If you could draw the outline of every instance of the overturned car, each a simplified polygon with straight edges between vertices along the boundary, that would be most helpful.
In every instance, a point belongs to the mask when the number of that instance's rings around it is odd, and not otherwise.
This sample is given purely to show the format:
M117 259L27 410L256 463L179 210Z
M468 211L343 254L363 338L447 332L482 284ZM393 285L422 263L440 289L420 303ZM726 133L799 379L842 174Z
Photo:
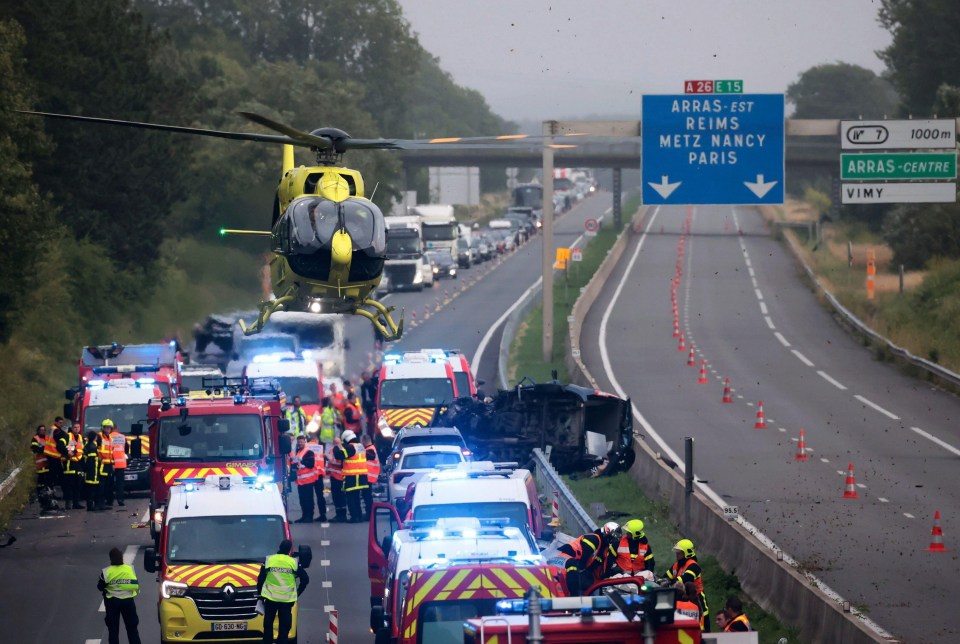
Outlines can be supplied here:
M538 384L526 378L511 390L500 390L491 402L482 402L472 399L461 399L434 417L434 425L458 427L476 460L527 462L534 447L550 452L552 463L562 475L594 469L606 475L630 469L635 459L633 440L633 422L630 401L599 391L557 381Z

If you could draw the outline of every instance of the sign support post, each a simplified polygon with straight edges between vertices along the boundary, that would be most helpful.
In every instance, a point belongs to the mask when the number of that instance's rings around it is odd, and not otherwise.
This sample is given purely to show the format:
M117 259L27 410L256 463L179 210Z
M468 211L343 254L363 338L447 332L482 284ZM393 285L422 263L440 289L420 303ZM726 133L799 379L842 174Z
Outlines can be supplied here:
M542 274L542 300L543 304L542 315L542 358L545 363L551 363L553 356L553 265L554 261L553 226L554 221L553 186L554 152L552 145L556 121L543 121L543 133L546 138L543 145L543 220L542 233L543 237Z

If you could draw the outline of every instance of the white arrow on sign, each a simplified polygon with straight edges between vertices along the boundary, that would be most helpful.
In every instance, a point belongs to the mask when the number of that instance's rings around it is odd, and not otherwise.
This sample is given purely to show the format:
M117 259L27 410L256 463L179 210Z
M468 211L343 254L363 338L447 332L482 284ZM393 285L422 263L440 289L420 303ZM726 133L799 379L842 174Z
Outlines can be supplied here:
M663 199L667 199L672 193L682 182L668 183L668 176L662 174L662 179L660 185L649 181L648 183Z
M763 198L779 181L764 182L764 176L758 173L756 182L754 183L746 181L742 183L751 190L758 198Z

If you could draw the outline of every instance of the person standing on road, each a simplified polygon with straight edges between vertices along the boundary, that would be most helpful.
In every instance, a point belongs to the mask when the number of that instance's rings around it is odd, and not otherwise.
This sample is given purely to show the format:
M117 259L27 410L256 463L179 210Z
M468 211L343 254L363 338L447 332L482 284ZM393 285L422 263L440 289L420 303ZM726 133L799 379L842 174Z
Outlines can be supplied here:
M341 445L335 448L334 453L335 458L341 461L343 474L343 490L349 515L349 522L356 523L363 521L361 506L362 489L369 487L367 480L367 474L366 453L355 433L350 430L345 430L341 436Z
M692 582L696 587L702 611L701 622L701 629L705 632L710 632L711 626L708 607L703 586L702 571L697 560L693 542L688 539L681 539L673 548L676 555L676 561L666 573L666 578L672 582Z
M60 479L59 483L65 508L69 506L68 496L72 489L68 480L68 474L69 448L68 450L70 436L67 429L64 428L64 420L61 416L56 416L54 423L53 437L59 457Z
M290 423L290 431L295 438L306 433L307 422L306 412L301 408L302 401L300 396L293 396L292 407L288 407L285 414Z
M277 554L268 557L260 570L257 581L257 591L263 601L264 608L263 619L263 642L269 644L274 643L274 621L279 618L277 644L287 644L289 631L292 624L292 611L294 605L309 583L309 578L305 570L297 565L297 561L292 556L292 541L285 539L280 543Z
M322 409L320 415L320 420L319 441L325 445L331 445L336 434L336 413L332 405L331 399L325 396L322 400Z
M138 629L138 616L136 611L135 598L139 593L139 586L134 569L131 565L124 563L123 554L116 546L109 551L110 565L102 570L97 586L104 598L105 616L104 620L108 629L108 644L119 644L119 636L120 620L122 616L129 644L141 644Z
M114 427L110 431L111 453L113 461L113 494L119 506L125 506L125 479L127 464L127 456L129 449L125 436Z
M44 453L47 458L47 466L49 471L48 478L48 486L52 489L58 487L62 487L62 482L63 466L61 454L58 449L59 440L65 437L65 433L62 428L63 424L63 417L57 416L54 421L51 431L47 433L46 440L44 447Z
M347 522L347 510L346 499L343 490L344 477L342 460L338 460L338 454L340 450L340 439L334 437L325 449L325 459L327 472L330 478L331 492L331 496L335 511L334 522Z
M100 487L97 510L104 510L108 507L112 508L113 504L113 451L111 433L114 427L112 419L105 419L101 425L101 432L98 438L99 442L98 447L99 462L100 466L99 473Z
M376 409L375 398L376 400L376 385L369 371L365 371L362 376L362 380L360 388L360 397L361 407L366 419L365 425L367 433L373 438L375 431L374 424L374 420Z
M307 440L306 446L314 455L315 467L317 471L317 480L313 486L313 490L316 496L317 507L319 516L317 520L323 522L327 522L327 509L324 495L325 459L324 447L322 443L318 442L316 433L313 433Z
M312 523L314 507L314 488L318 479L318 474L316 466L316 458L314 452L307 447L305 435L301 434L296 438L296 452L294 458L294 462L296 469L296 481L299 500L302 513L301 518L294 523Z
M373 501L373 488L378 482L381 469L381 465L378 454L369 435L363 434L361 441L362 445L365 451L365 455L367 468L367 480L368 486L362 490L362 499L364 506L363 520L368 520L372 511Z
M49 486L49 469L45 448L47 439L46 426L42 424L37 426L35 434L31 441L31 451L34 455L35 468L37 475L37 489L45 486Z
M81 470L83 474L84 486L86 490L86 508L88 512L102 509L100 478L99 439L96 431L88 431L83 449Z
M363 430L363 420L361 411L354 392L350 391L347 395L343 411L343 420L344 428L353 432L358 436L362 434Z
M81 464L83 453L83 438L76 426L70 428L67 433L68 439L66 446L67 456L64 468L64 504L65 508L82 509L81 501L83 485L83 472Z

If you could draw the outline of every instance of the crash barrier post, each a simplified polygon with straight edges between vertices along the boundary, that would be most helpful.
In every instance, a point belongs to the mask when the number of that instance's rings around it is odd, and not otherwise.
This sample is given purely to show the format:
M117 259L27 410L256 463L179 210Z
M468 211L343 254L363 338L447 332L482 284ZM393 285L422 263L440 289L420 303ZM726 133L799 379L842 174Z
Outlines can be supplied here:
M802 641L860 643L891 642L896 640L861 612L844 603L841 597L812 574L800 571L798 562L785 553L742 517L732 521L707 497L695 490L692 499L690 536L698 545L698 549L716 556L725 571L735 570L744 590L763 607L789 626L798 630ZM629 474L650 498L665 500L675 521L681 522L685 484L683 476L663 463L658 452L638 437L635 441L637 458ZM584 318L597 298L604 283L619 262L629 237L624 236L617 243L624 243L617 253L610 253L574 306L577 320ZM598 383L579 356L580 325L576 323L576 335L572 324L569 344L578 350L574 359L568 349L567 359L573 381L599 389Z
M327 644L338 644L338 610L334 609L329 611L329 625L326 637Z
M885 347L887 351L901 361L923 369L934 380L949 386L956 392L960 391L960 374L920 357L914 355L906 349L894 344L889 340L872 329L842 305L826 287L817 279L816 275L809 265L805 262L796 241L789 235L784 235L796 259L802 266L805 272L816 288L829 303L842 322L855 332L867 337L873 344L879 347ZM765 214L766 220L771 218L772 206L761 206L760 208Z
M13 489L18 479L21 468L17 466L0 484L0 499L3 499L9 491Z
M560 498L558 512L559 522L566 532L579 535L596 530L598 526L579 503L550 462L542 450L536 447L533 451L533 460L535 464L535 474L537 487L540 493L551 499L556 495Z

